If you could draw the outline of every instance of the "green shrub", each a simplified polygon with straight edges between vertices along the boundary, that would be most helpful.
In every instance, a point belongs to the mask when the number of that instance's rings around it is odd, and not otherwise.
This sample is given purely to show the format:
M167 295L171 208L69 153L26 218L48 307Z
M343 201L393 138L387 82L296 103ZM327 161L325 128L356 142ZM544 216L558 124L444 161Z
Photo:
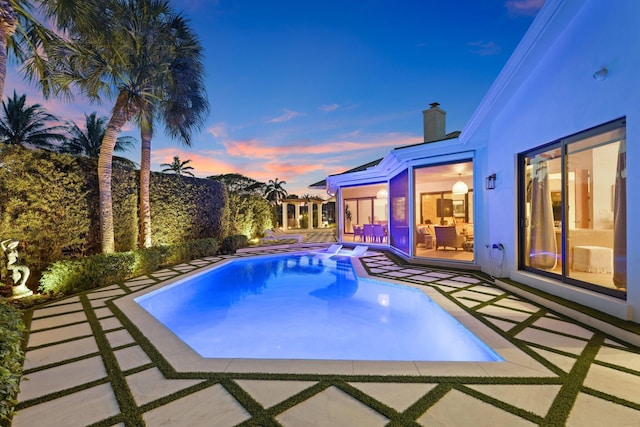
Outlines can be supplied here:
M234 254L237 249L243 248L248 246L248 238L244 235L234 235L224 238L220 247L220 252L223 254Z
M268 201L261 196L236 193L231 192L228 196L229 201L227 213L228 217L227 221L229 235L236 235L240 234L245 235L249 240L257 237L263 233L265 229L272 228L271 207Z
M5 239L11 238L21 241L19 250L22 262L30 267L35 282L39 272L43 270L53 261L61 258L64 253L77 251L84 246L91 226L87 196L89 192L88 183L79 167L77 158L41 150L30 150L17 146L4 147L0 153L0 162L3 166L0 170L0 238Z
M0 144L0 239L14 238L20 241L19 251L22 263L30 267L31 273L28 285L35 288L43 271L55 261L92 255L100 252L99 197L96 159L41 150L30 150L23 147ZM152 222L152 240L155 245L171 244L206 238L220 239L229 233L225 221L227 197L223 184L210 180L152 173L150 187ZM137 171L114 163L112 186L115 248L119 253L134 250L138 247L138 206L139 180ZM3 284L12 284L6 271L0 271Z
M223 185L219 182L203 179L157 173L152 173L150 179L150 196L152 237L154 245L172 244L207 238L221 238L223 231L222 222L226 199Z
M0 297L0 407L0 420L9 420L13 414L14 408L17 402L16 398L19 390L19 383L22 372L22 364L24 356L21 346L25 329L20 311L8 305L4 299Z
M160 246L134 251L109 254L101 254L73 260L63 260L53 263L42 275L39 290L45 293L57 295L66 295L112 284L119 283L136 276L152 273L160 267L164 267L215 254L218 249L216 239L202 239L190 242L172 245Z

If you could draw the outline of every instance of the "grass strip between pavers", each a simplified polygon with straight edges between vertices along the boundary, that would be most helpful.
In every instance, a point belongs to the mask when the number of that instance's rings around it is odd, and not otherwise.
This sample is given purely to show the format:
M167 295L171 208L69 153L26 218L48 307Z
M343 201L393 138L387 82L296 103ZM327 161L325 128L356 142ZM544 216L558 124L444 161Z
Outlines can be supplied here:
M539 425L549 427L562 426L566 425L571 409L574 405L583 383L587 375L588 371L605 339L604 334L596 333L589 341L568 375L565 382L554 400L544 420Z
M109 377L79 386L73 389L80 391L95 385L110 382L121 410L121 414L95 423L94 427L105 427L123 422L127 425L144 425L142 413L219 383L230 393L251 416L241 426L281 426L276 420L277 416L333 386L389 419L388 426L417 426L416 420L450 391L454 389L534 423L549 426L564 425L580 391L635 409L640 410L640 405L582 386L589 368L594 363L636 375L635 371L594 360L606 337L597 331L579 357L568 375L532 349L535 347L562 354L559 350L534 344L526 344L512 336L514 328L521 332L547 312L544 307L524 321L515 323L515 327L508 333L495 326L481 314L461 303L454 295L456 291L447 292L439 288L436 283L422 282L422 286L430 286L520 349L555 373L557 377L452 377L352 375L287 374L200 372L177 373L151 343L112 302L123 295L108 298L104 304L116 317L150 359L151 363L122 372L86 293L79 296L90 324ZM470 384L523 385L562 385L561 389L544 418L466 387ZM125 375L147 369L154 365L168 379L201 379L202 382L138 407L128 386ZM436 386L401 413L352 386L349 382L416 383L436 383ZM313 385L266 409L236 383L237 379L264 380L292 380L317 381ZM19 407L26 407L58 397L69 394L69 389L26 402L21 402ZM486 282L471 285L494 286L489 278L484 278L481 272L464 272L471 277L475 277ZM456 269L431 267L420 265L415 267L427 271L452 272ZM397 264L406 265L404 261L385 253L386 257ZM25 325L30 326L32 309L25 312ZM370 273L365 263L362 264L371 276L385 277L383 274ZM412 279L394 278L395 281L415 283ZM539 304L517 295L517 297L540 308ZM506 296L491 298L492 303L498 302ZM120 285L127 294L133 291L126 286ZM210 266L228 258L218 258ZM152 286L164 280L160 279L155 283L147 284ZM580 322L569 320L573 323L583 326ZM565 315L559 314L560 319L566 319ZM489 314L490 318L501 319Z
M111 386L113 392L120 409L122 418L126 425L144 425L139 409L129 388L126 380L120 369L116 358L94 312L89 299L86 294L80 296L88 320L100 352Z

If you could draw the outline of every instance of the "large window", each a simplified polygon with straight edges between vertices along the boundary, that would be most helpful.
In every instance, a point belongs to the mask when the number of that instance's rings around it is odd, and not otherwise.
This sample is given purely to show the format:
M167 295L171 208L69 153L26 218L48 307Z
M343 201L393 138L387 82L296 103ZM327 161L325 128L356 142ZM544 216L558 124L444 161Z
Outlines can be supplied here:
M625 122L621 119L555 142L520 155L520 267L556 278L568 283L620 297L626 296L626 143Z
M385 183L377 183L359 186L347 187L342 188L343 206L343 241L365 241L364 237L354 235L354 232L369 224L375 224L384 225L385 229L388 223L388 206L389 202L388 193L388 185ZM380 239L379 243L386 243L386 238Z
M416 204L415 211L414 254L418 257L443 259L459 261L474 261L473 190L473 162L469 160L460 162L425 166L414 169L415 195Z
M390 189L389 193L391 205L390 242L390 244L406 254L409 254L409 234L410 230L409 223L409 197L408 170L405 170L398 174L390 180Z

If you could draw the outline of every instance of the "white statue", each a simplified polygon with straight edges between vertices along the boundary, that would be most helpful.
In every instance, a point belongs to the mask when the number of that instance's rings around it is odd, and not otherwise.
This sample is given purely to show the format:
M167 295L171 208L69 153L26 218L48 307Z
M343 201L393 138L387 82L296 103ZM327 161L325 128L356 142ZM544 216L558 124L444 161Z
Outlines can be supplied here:
M25 285L30 274L30 269L25 265L18 264L18 254L17 247L19 243L16 239L8 239L0 242L0 246L7 257L7 269L12 271L12 278L14 282L14 286L12 288L12 298L20 298L31 295L34 293Z

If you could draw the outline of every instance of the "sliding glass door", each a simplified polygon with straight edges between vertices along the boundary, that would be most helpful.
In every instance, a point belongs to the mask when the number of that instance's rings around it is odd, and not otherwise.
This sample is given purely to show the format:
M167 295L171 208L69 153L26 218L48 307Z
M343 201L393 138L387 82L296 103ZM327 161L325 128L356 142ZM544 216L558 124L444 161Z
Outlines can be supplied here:
M560 140L546 146L523 153L520 157L520 268L556 278L565 282L622 298L626 296L626 135L625 121L620 119Z

